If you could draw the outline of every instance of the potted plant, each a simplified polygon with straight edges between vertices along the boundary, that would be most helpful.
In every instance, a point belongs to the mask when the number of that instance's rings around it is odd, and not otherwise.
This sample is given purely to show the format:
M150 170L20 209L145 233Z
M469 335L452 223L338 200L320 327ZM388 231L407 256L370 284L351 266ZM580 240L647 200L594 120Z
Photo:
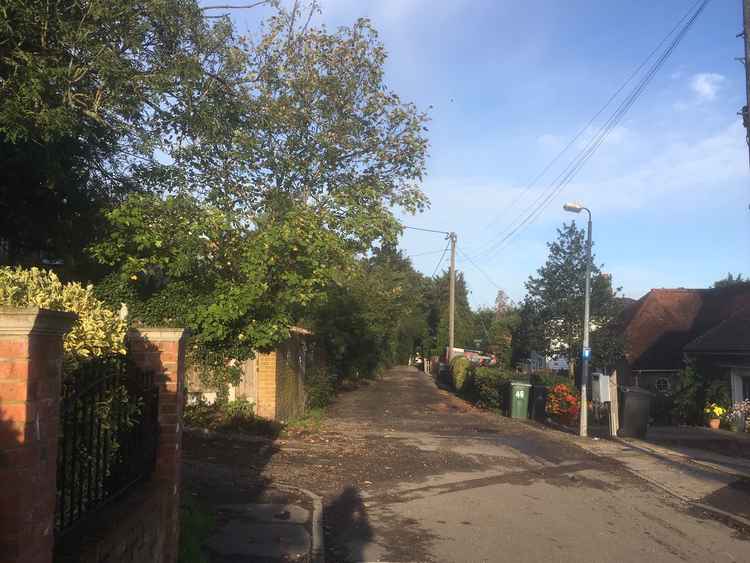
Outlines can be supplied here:
M712 429L719 429L720 425L721 419L726 413L727 409L715 403L711 403L704 408L704 413L708 415L709 423L709 427Z
M743 399L745 400L734 403L727 417L733 430L740 432L745 432L747 421L750 420L750 399Z

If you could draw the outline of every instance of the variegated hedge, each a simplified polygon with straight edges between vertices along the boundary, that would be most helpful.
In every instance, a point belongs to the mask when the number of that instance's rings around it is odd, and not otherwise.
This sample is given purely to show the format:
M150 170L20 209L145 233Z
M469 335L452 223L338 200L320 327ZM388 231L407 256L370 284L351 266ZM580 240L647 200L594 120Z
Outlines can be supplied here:
M20 267L0 267L0 305L20 307L36 306L41 308L73 312L78 315L78 320L64 339L65 363L64 370L68 372L76 368L80 361L88 358L110 354L125 354L124 340L127 324L124 312L118 314L105 307L103 303L94 296L93 285L84 286L76 282L64 284L53 271L36 268L25 269Z

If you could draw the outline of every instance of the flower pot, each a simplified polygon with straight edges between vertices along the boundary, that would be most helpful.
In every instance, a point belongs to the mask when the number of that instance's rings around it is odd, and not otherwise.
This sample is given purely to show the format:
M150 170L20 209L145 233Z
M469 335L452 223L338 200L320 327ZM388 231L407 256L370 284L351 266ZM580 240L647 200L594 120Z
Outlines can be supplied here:
M709 427L712 429L719 429L720 425L720 419L718 418L711 418L713 419L709 419Z

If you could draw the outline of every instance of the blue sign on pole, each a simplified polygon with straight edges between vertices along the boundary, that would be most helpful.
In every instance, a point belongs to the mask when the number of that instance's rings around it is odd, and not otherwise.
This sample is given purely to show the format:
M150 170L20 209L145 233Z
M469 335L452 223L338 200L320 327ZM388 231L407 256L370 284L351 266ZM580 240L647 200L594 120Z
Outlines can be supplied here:
M591 358L591 348L589 347L585 347L582 351L582 358L588 360Z

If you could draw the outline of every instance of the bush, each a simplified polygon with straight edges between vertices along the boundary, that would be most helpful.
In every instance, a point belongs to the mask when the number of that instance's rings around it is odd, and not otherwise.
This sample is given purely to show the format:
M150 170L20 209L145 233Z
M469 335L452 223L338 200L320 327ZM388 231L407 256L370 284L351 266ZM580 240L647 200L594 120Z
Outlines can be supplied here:
M78 319L64 339L65 365L65 372L70 373L84 360L95 357L102 357L114 354L125 354L124 340L126 329L126 321L117 314L106 308L102 301L95 297L93 286L89 285L85 287L78 283L63 284L54 272L36 268L27 269L21 268L0 267L0 305L19 307L34 306L47 309L72 312L78 314Z
M575 382L566 374L562 375L552 370L541 370L532 372L529 383L536 385L542 385L551 388L559 384L567 385L573 387Z
M307 370L305 374L305 387L307 394L307 407L311 409L321 409L327 406L331 401L335 395L335 377L325 368L316 367Z
M501 409L504 405L504 399L505 385L513 380L517 379L512 372L508 372L497 368L477 367L473 373L471 394L474 401L481 406L493 409Z
M563 383L559 383L551 388L547 397L546 412L559 422L568 425L572 425L577 418L580 410L580 404L574 387Z
M450 364L453 386L458 391L462 391L467 384L467 382L470 378L473 367L472 363L466 358L462 356L457 356L451 360Z
M230 402L220 401L211 404L201 401L195 404L186 406L184 412L184 418L186 426L192 426L211 430L237 432L274 437L278 435L281 427L278 423L259 417L254 414L253 404L245 399L238 399Z

